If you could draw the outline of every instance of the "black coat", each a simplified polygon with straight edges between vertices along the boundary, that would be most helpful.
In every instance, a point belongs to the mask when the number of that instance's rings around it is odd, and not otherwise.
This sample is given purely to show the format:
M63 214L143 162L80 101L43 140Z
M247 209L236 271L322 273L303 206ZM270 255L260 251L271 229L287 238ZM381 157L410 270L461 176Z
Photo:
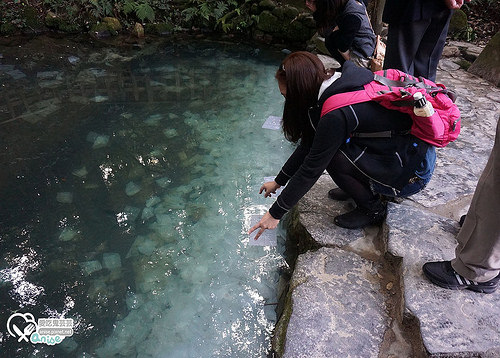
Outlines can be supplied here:
M341 77L326 89L315 107L310 109L310 122L314 129L313 137L302 141L284 165L275 180L280 185L287 185L271 208L269 213L278 220L307 193L324 171L336 153L340 151L365 174L373 180L399 191L414 175L415 171L424 158L430 145L411 135L403 135L390 138L361 138L351 137L353 133L388 131L402 132L408 131L412 124L411 117L403 113L387 109L374 102L367 102L339 108L320 117L321 109L324 100L333 94L358 90L365 84L373 80L373 73L366 69L357 67L350 61L346 61Z

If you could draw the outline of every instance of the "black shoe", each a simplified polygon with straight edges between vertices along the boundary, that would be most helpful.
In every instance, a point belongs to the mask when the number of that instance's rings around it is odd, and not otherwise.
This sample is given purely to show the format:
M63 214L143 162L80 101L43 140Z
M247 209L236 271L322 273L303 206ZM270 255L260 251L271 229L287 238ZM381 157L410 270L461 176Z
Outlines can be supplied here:
M329 198L334 200L341 201L345 201L349 199L350 197L350 195L346 192L343 190L339 188L335 188L330 190L329 189L328 196Z
M379 210L373 211L368 211L359 207L350 212L335 217L334 222L337 226L349 229L360 229L372 225L377 225L381 223L384 219L386 215L386 208L381 203Z
M426 277L433 283L441 287L454 290L468 289L476 292L485 293L492 293L496 291L500 280L500 274L489 281L483 283L469 280L455 272L451 265L451 261L439 261L437 262L428 262L423 265L423 271Z

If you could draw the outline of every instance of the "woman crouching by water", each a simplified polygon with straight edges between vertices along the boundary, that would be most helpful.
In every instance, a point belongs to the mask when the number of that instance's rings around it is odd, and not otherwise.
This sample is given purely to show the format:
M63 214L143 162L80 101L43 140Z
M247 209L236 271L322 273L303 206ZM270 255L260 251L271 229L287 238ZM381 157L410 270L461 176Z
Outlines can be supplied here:
M370 66L370 59L374 52L376 44L376 37L371 26L365 6L366 1L348 0L306 0L306 5L312 12L320 35L325 38L325 45L332 57L336 59L342 67L345 61L349 59L359 66L369 68Z
M385 108L375 102L366 102L342 107L321 116L321 108L326 99L335 94L359 90L374 79L372 71L355 66L351 61L346 61L341 74L327 72L318 57L308 52L296 52L285 57L276 74L279 88L285 99L282 127L285 136L289 141L299 144L284 165L274 181L264 183L260 189L268 197L282 186L286 186L270 209L248 233L260 229L255 240L267 229L276 228L282 216L296 204L310 189L326 169L338 187L328 192L331 198L339 200L352 198L357 206L353 211L335 217L334 221L337 226L350 229L357 229L382 223L386 214L386 207L380 195L406 197L421 191L431 178L436 158L434 147L408 133L413 121L409 115ZM369 133L387 131L394 134L389 137L370 137Z

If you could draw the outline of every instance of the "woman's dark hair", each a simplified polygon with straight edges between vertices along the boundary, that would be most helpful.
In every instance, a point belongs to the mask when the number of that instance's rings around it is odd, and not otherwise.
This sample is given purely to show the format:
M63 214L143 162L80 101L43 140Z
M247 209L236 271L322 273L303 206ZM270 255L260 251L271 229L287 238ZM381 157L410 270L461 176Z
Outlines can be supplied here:
M312 138L313 129L309 123L308 114L308 109L316 104L319 90L323 81L330 77L326 72L323 64L317 56L308 52L300 51L289 55L284 59L275 76L279 84L286 84L286 92L282 126L284 134L287 140L295 143L302 139Z
M335 21L337 17L343 10L348 0L315 0L316 10L313 15L316 22L317 28L320 29L320 32L323 33L327 31L327 29L331 30L331 27L334 27Z

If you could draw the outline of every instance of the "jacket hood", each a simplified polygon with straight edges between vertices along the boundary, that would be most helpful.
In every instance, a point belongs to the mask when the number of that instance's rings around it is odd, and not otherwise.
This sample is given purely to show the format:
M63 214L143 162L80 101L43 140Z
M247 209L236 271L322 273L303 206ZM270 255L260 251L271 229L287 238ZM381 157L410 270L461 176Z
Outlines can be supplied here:
M354 91L361 90L365 84L369 83L374 80L374 74L370 70L356 66L353 62L348 60L344 63L342 72L341 76L330 85L321 95L319 102L321 104L329 97L335 94Z

